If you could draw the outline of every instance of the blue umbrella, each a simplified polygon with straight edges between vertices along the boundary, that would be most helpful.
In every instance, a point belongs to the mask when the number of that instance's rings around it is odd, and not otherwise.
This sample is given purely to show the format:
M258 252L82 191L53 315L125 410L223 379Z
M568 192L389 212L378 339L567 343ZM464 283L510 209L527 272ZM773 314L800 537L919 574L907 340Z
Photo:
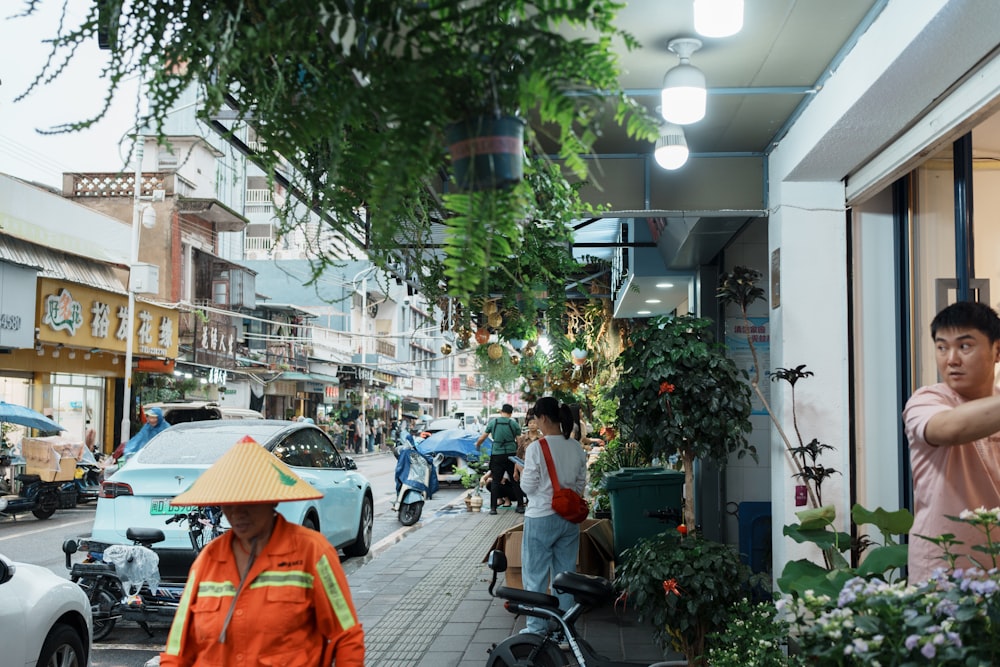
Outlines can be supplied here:
M44 431L64 431L67 430L41 413L26 407L1 401L0 402L0 422L4 422L16 424Z
M479 457L475 444L480 434L463 429L457 428L455 429L447 429L433 434L417 444L417 450L423 454L432 456L439 453L445 456L459 457L468 460L475 460ZM487 437L482 446L484 455L488 454L492 441Z

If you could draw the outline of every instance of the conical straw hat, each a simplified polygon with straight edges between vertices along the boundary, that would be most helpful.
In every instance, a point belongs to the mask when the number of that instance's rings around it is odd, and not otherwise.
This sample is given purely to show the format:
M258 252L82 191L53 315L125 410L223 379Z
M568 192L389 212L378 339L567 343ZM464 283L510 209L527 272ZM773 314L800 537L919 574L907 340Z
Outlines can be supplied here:
M169 503L173 506L272 503L322 498L323 494L304 481L285 464L247 435L238 442L204 472L188 489L177 496Z

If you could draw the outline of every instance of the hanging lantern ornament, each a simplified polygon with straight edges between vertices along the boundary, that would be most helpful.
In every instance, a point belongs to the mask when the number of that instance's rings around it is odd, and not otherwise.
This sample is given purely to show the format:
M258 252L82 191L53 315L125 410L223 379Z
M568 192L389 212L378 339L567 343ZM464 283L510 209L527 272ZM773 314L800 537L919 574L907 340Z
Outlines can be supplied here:
M498 328L502 325L503 321L502 316L498 312L494 312L488 316L488 322L489 326L494 328Z
M584 364L588 355L587 351L583 349L579 348L574 348L572 351L572 358L573 364L579 366Z
M497 343L492 343L488 348L487 352L490 359L495 360L500 359L503 355L503 351L501 346Z
M452 346L450 344L446 343L441 346L440 350L443 355L447 355L451 354L452 350Z
M490 337L489 331L485 327L481 327L476 330L475 337L476 342L481 345L487 343Z

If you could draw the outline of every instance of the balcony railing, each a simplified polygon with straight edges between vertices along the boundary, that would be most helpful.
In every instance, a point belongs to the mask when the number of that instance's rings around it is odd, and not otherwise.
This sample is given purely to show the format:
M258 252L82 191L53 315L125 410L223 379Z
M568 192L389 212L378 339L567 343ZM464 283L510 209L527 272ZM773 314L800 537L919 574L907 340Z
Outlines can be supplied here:
M396 344L381 340L375 340L375 352L380 355L393 358L396 358Z
M262 251L266 252L271 250L274 244L274 240L269 237L248 237L250 236L244 238L244 247L246 251Z

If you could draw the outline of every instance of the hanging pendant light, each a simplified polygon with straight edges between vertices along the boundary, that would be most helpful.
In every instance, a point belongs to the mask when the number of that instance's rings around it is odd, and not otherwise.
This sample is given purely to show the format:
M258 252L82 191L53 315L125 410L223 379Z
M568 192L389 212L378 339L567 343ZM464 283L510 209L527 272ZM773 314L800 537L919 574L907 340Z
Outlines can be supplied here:
M680 63L665 74L661 96L661 113L666 121L682 125L690 124L701 120L705 115L707 94L705 76L699 69L690 64L690 56L702 46L702 42L695 38L677 38L669 42L668 49L678 55Z
M697 32L703 36L715 38L727 37L736 34L742 29L744 16L744 0L694 0L693 6L694 14L694 25Z
M689 156L689 151L683 127L672 123L664 123L661 128L661 133L655 144L654 157L658 165L664 169L671 170L677 169L685 164Z

